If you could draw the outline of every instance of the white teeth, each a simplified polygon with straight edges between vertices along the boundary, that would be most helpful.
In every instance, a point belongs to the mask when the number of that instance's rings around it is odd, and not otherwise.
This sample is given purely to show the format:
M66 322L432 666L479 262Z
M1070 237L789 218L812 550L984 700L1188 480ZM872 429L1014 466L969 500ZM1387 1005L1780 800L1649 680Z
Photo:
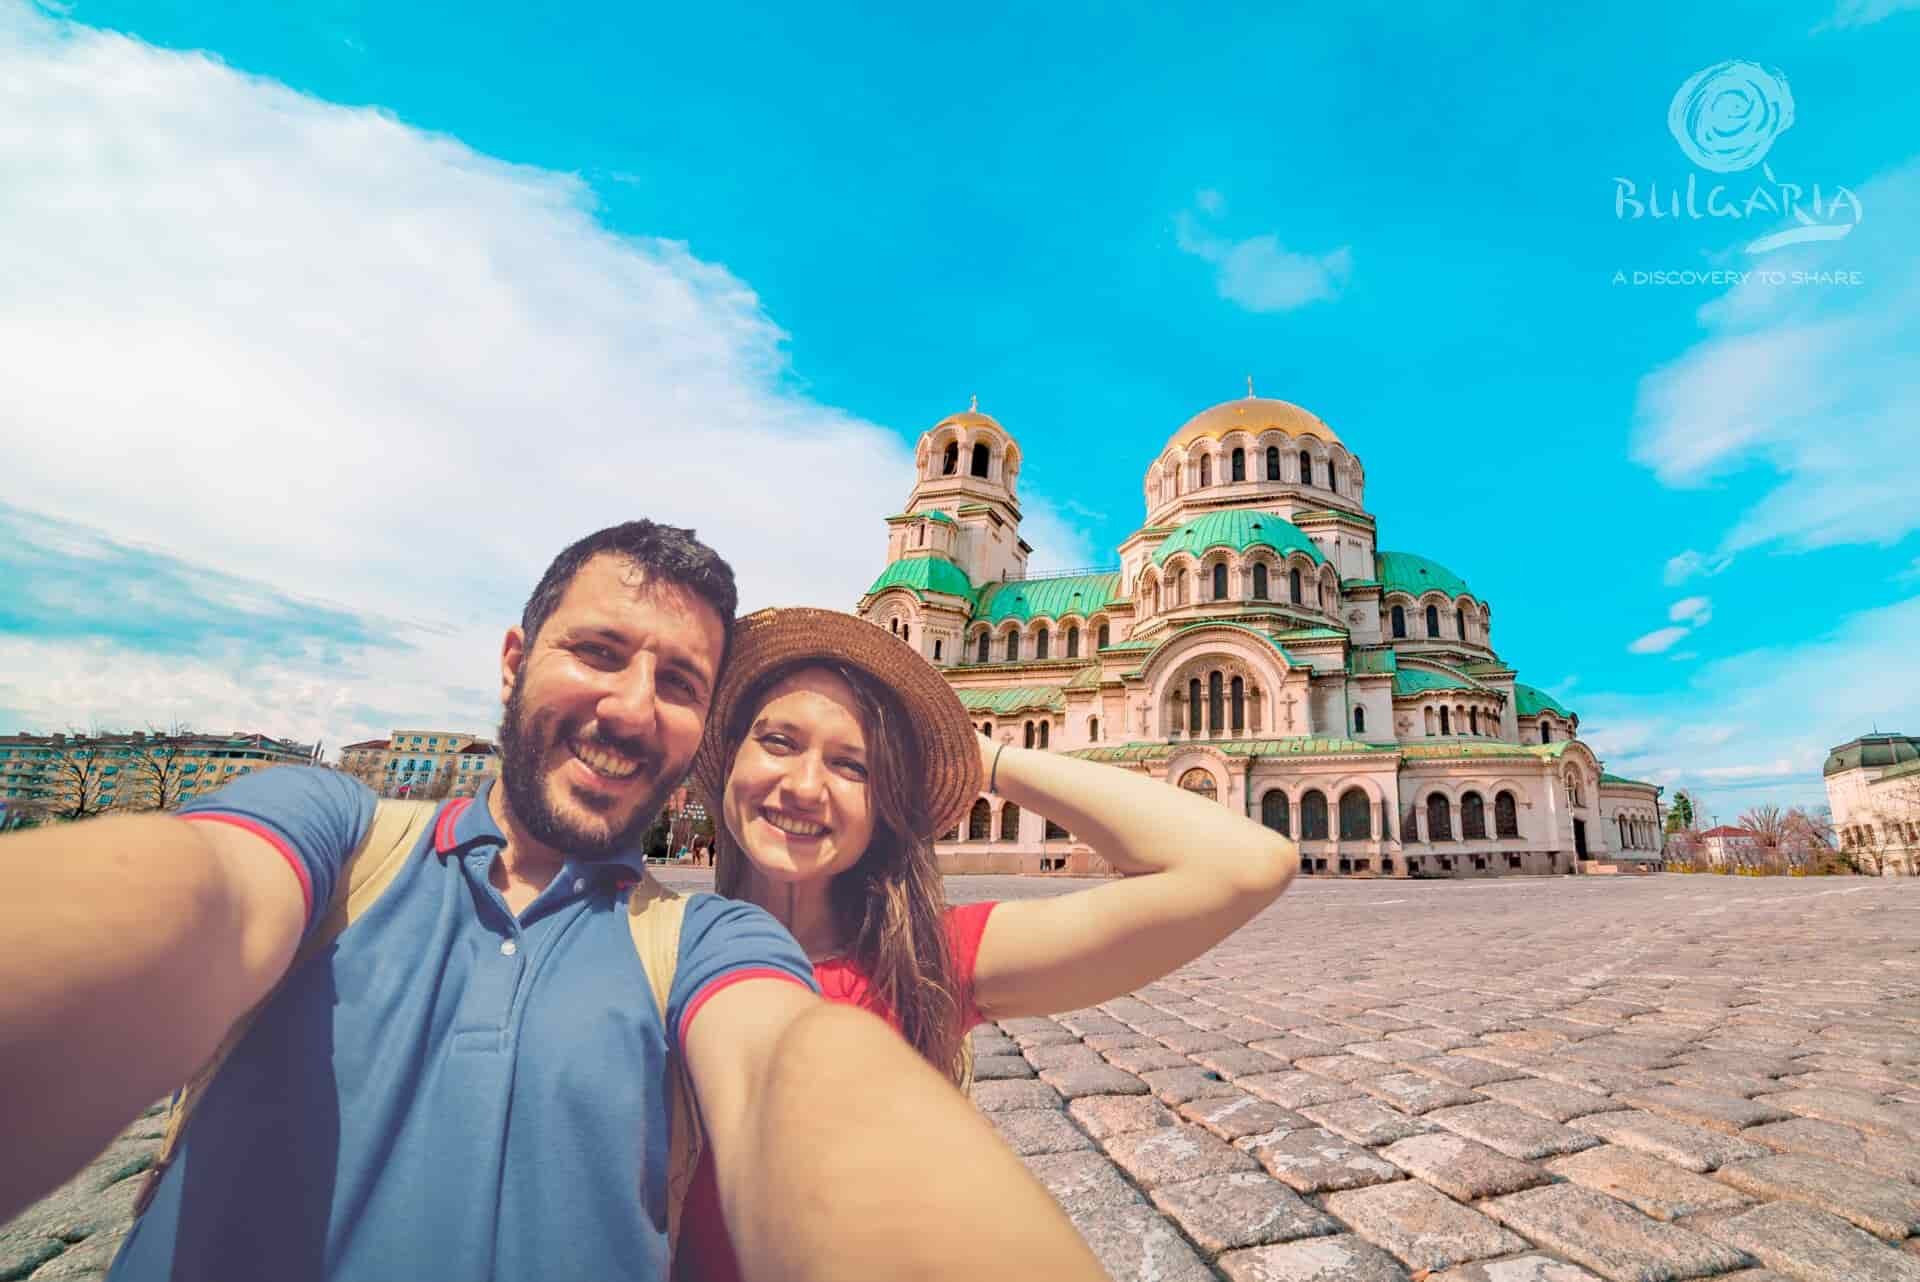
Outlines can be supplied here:
M827 826L805 821L778 816L768 812L763 812L764 817L773 826L780 830L794 835L806 837L816 837L824 835L828 830Z
M596 746L575 743L570 746L573 754L597 773L615 779L624 779L636 773L640 768L641 762Z

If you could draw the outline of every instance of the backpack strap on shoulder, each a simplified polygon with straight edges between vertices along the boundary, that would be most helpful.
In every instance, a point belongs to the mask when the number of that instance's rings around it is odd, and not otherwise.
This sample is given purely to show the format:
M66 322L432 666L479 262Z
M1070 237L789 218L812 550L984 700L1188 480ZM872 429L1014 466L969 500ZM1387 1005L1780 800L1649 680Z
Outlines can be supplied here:
M349 856L328 911L294 956L285 973L290 974L327 947L377 900L393 881L422 833L431 826L437 805L419 801L379 801L365 837ZM135 1216L144 1212L175 1154L188 1119L228 1056L244 1037L259 1014L278 993L285 975L262 999L236 1020L214 1052L173 1096L164 1135L153 1165L147 1170L134 1207Z
M668 1091L669 1131L668 1208L669 1276L672 1256L679 1240L682 1210L704 1145L699 1114L683 1051L676 1048L674 1029L666 1027L671 990L676 972L682 925L689 898L667 888L648 872L633 886L628 907L628 921L636 951L646 972L669 1048Z

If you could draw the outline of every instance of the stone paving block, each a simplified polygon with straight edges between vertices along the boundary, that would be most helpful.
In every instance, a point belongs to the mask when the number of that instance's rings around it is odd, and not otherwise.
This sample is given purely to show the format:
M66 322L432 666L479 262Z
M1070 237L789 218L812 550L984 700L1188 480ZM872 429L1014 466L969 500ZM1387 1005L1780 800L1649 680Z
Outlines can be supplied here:
M1254 1169L1255 1159L1198 1126L1183 1124L1117 1136L1104 1141L1108 1154L1141 1188L1148 1189L1207 1176Z
M51 1237L7 1234L0 1236L0 1277L13 1279L26 1278L37 1268L69 1249L69 1243Z
M1184 1067L1162 1069L1141 1073L1141 1079L1158 1099L1172 1107L1194 1099L1213 1097L1227 1097L1243 1094L1237 1087L1220 1079L1217 1074L1189 1064Z
M1157 1042L1149 1042L1144 1045L1103 1052L1101 1057L1106 1062L1126 1072L1137 1074L1171 1068L1190 1068L1194 1065L1186 1056Z
M1098 1009L1130 1026L1137 1025L1139 1021L1162 1018L1158 1009L1135 997L1129 996L1102 1003Z
M1803 1153L1846 1163L1920 1184L1920 1146L1874 1136L1837 1123L1807 1118L1759 1126L1744 1133L1742 1138L1782 1151Z
M1521 1070L1462 1055L1442 1054L1404 1061L1403 1067L1416 1073L1465 1088L1478 1088L1490 1083L1516 1080L1525 1077L1525 1073Z
M1379 1040L1379 1033L1330 1023L1301 1025L1293 1030L1294 1035L1335 1047L1342 1047L1350 1043Z
M1509 1193L1547 1183L1551 1175L1540 1167L1507 1156L1474 1141L1450 1133L1442 1132L1410 1137L1381 1150L1381 1156L1409 1174L1464 1202Z
M1287 1034L1282 1034L1248 1042L1248 1048L1267 1054L1277 1059L1290 1062L1298 1058L1324 1056L1327 1050L1324 1044Z
M1495 1032L1480 1040L1486 1045L1502 1047L1532 1053L1543 1053L1556 1052L1570 1045L1568 1040L1557 1033L1543 1029L1530 1028Z
M1093 1141L1069 1120L1066 1114L1055 1108L1002 1110L989 1114L989 1118L1002 1138L1017 1155L1028 1156L1093 1148Z
M1033 1078L1036 1070L1022 1055L1016 1055L976 1056L973 1065L973 1076L976 1081L988 1081L1010 1079Z
M1068 1217L1105 1271L1114 1279L1152 1279L1156 1282L1214 1282L1215 1276L1168 1220L1146 1204L1099 1207Z
M1144 1205L1144 1198L1113 1163L1097 1152L1078 1151L1034 1156L1022 1159L1029 1170L1071 1217L1102 1208Z
M123 1234L134 1220L134 1205L143 1179L131 1175L101 1188L85 1172L0 1227L0 1257L5 1257L7 1244L17 1244L17 1254L31 1257L37 1249L25 1244L36 1238L70 1244L100 1233ZM0 1264L0 1276L26 1276L25 1272L15 1274Z
M1670 1221L1702 1212L1743 1208L1751 1204L1751 1199L1717 1181L1631 1149L1613 1145L1606 1145L1546 1162L1548 1171L1582 1186L1624 1201L1653 1218Z
M1528 1068L1530 1074L1578 1088L1608 1094L1641 1089L1659 1084L1650 1072L1550 1057Z
M1152 1191L1151 1199L1208 1254L1341 1232L1340 1223L1268 1175L1257 1171L1231 1173L1163 1186Z
M1397 1073L1356 1083L1362 1091L1405 1113L1416 1116L1436 1109L1482 1101L1485 1097L1474 1091L1458 1087L1413 1073Z
M1157 1039L1162 1046L1184 1055L1197 1051L1221 1050L1239 1046L1239 1043L1221 1033L1198 1028L1189 1028L1185 1030L1159 1035Z
M1550 1061L1550 1056L1537 1051L1494 1044L1473 1043L1461 1046L1451 1052L1465 1058L1473 1058L1535 1074L1540 1066Z
M1326 1208L1363 1237L1390 1252L1411 1270L1432 1270L1524 1250L1528 1244L1475 1211L1456 1203L1426 1184L1415 1181L1401 1182L1329 1194L1325 1199Z
M1074 1034L1083 1038L1090 1035L1107 1034L1126 1034L1131 1031L1127 1025L1111 1015L1098 1011L1082 1011L1055 1017L1056 1022Z
M1409 1275L1391 1255L1354 1235L1336 1235L1230 1252L1221 1256L1216 1263L1229 1282L1408 1282Z
M1048 1029L1025 1032L1015 1035L1013 1039L1017 1046L1023 1051L1046 1046L1077 1044L1081 1041L1078 1036L1057 1025L1053 1025Z
M1072 1099L1094 1094L1143 1094L1149 1091L1147 1084L1136 1076L1103 1063L1095 1065L1075 1065L1060 1069L1041 1071L1040 1080L1056 1090L1063 1098Z
M1610 1067L1642 1069L1648 1070L1669 1067L1677 1058L1679 1049L1672 1044L1622 1036L1605 1036L1569 1045L1561 1053L1571 1058Z
M1157 1046L1157 1042L1150 1038L1134 1032L1115 1034L1099 1034L1089 1035L1083 1039L1083 1044L1099 1053L1130 1047Z
M1623 1103L1686 1123L1731 1135L1739 1133L1744 1127L1789 1119L1792 1114L1759 1100L1751 1100L1683 1086L1659 1086L1615 1096Z
M1278 1130L1303 1128L1309 1124L1301 1115L1245 1093L1196 1099L1180 1105L1178 1111L1181 1116L1225 1140L1231 1141L1250 1135L1271 1133Z
M1752 1052L1742 1053L1702 1048L1697 1048L1680 1055L1678 1063L1685 1066L1720 1070L1728 1073L1758 1075L1775 1079L1807 1070L1800 1061L1786 1056Z
M1128 1096L1089 1096L1075 1099L1067 1104L1067 1112L1093 1139L1103 1141L1111 1136L1175 1125L1176 1118L1172 1111L1149 1095Z
M1469 1264L1430 1275L1426 1282L1601 1282L1598 1275L1566 1261L1542 1253L1529 1253L1501 1259ZM1729 1282L1734 1275L1729 1275L1715 1282Z
M1727 1272L1751 1262L1739 1251L1689 1230L1650 1219L1623 1203L1574 1184L1556 1184L1488 1200L1479 1207L1489 1216L1533 1242L1565 1256L1615 1282L1669 1282Z
M982 1024L970 1031L968 1038L976 1055L1003 1054L1018 1054L1018 1048L1016 1043L992 1024Z
M1023 1048L1022 1056L1034 1069L1042 1071L1082 1066L1097 1066L1104 1062L1098 1053L1076 1040L1068 1043L1053 1043L1030 1045Z
M1858 1093L1885 1096L1906 1088L1908 1084L1882 1075L1819 1069L1799 1074L1781 1083L1797 1089L1811 1087L1828 1087L1854 1091Z
M1295 1068L1344 1083L1357 1083L1361 1080L1389 1075L1399 1070L1396 1065L1383 1064L1377 1061L1354 1055L1340 1053L1328 1055L1296 1057L1293 1061Z
M37 1282L98 1282L103 1279L117 1254L123 1234L116 1232L98 1234L68 1248L35 1270L30 1276Z
M1244 1045L1274 1036L1278 1030L1272 1026L1254 1018L1240 1017L1216 1030L1220 1035L1229 1039L1236 1045Z
M1061 1094L1048 1084L1033 1080L978 1081L972 1088L971 1097L976 1107L985 1113L1020 1108L1060 1108L1063 1102Z
M1596 1146L1599 1142L1593 1135L1536 1117L1504 1103L1488 1102L1435 1110L1426 1115L1426 1120L1515 1158L1531 1160L1575 1152Z
M1710 1067L1678 1065L1669 1069L1655 1071L1652 1076L1657 1082L1700 1089L1718 1094L1750 1099L1758 1095L1777 1092L1782 1088L1781 1080L1754 1074L1743 1074Z
M1696 1172L1708 1172L1726 1163L1765 1156L1767 1151L1745 1140L1710 1131L1642 1111L1620 1111L1592 1115L1571 1120L1568 1125L1613 1143L1644 1152Z
M1480 1088L1481 1094L1546 1120L1563 1123L1573 1118L1603 1112L1618 1111L1623 1107L1610 1097L1541 1078L1523 1078L1518 1080L1492 1083Z
M1242 1046L1237 1046L1230 1049L1198 1052L1189 1057L1193 1062L1230 1080L1240 1077L1256 1075L1282 1070L1284 1066L1281 1061L1266 1053Z
M1902 1112L1896 1107L1867 1094L1828 1087L1789 1091L1756 1098L1755 1103L1774 1106L1788 1113L1848 1125L1870 1134L1910 1141L1920 1140L1920 1116Z
M1162 1035L1177 1035L1194 1031L1195 1027L1184 1020L1157 1016L1156 1018L1145 1020L1133 1025L1135 1032L1156 1040Z
M1766 1266L1807 1282L1920 1282L1920 1259L1896 1250L1840 1218L1798 1202L1773 1202L1707 1226L1707 1231Z
M1234 1083L1239 1088L1284 1107L1293 1109L1359 1097L1362 1093L1353 1087L1299 1071L1285 1071L1242 1077Z
M1306 1128L1253 1136L1236 1141L1236 1147L1249 1154L1278 1179L1301 1193L1319 1193L1393 1181L1401 1177L1398 1167L1328 1131L1318 1128Z
M1477 1039L1456 1030L1425 1026L1409 1028L1395 1036L1429 1048L1433 1051L1442 1052L1474 1045Z
M1388 1036L1376 1041L1350 1043L1341 1049L1344 1053L1383 1064L1395 1065L1432 1056L1436 1053L1433 1049L1411 1040L1395 1036Z
M1409 1117L1370 1099L1358 1098L1302 1109L1300 1115L1315 1124L1360 1144L1374 1146L1391 1143L1433 1129L1426 1121Z
M1781 1154L1725 1166L1716 1173L1718 1179L1763 1201L1772 1200L1800 1201L1840 1216L1871 1233L1896 1243L1920 1230L1920 1187L1875 1176L1853 1167L1799 1154Z

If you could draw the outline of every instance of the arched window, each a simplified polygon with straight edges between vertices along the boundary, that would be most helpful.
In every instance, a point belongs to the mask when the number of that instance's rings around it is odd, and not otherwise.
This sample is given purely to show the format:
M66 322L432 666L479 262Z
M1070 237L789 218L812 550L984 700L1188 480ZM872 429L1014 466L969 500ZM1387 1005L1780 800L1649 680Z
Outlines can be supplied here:
M1042 749L1049 748L1050 726L1050 721L1042 720L1038 724L1037 746Z
M1212 593L1214 601L1222 601L1227 599L1228 589L1228 573L1227 566L1223 563L1216 563L1212 570Z
M1469 840L1486 838L1485 810L1483 800L1477 792L1468 792L1463 796L1461 804L1461 825L1463 838Z
M1231 681L1231 729L1235 732L1242 732L1245 727L1245 688L1243 678L1236 675Z
M989 477L990 459L990 454L986 443L976 443L972 449L970 474L975 477L984 478Z
M993 727L991 722L983 722L979 728L983 736L991 737L993 732Z
M1444 706L1439 709L1440 735L1445 736L1451 734L1449 709Z
M1302 449L1299 453L1300 483L1305 486L1313 485L1312 476L1312 461L1310 453Z
M1270 829L1291 836L1291 820L1289 799L1284 792L1276 788L1268 791L1262 798L1262 823Z
M1332 588L1324 579L1319 585L1319 601L1322 611L1330 611L1332 603Z
M1301 839L1306 840L1325 840L1328 835L1328 804L1323 793L1316 789L1305 793L1301 800Z
M1444 795L1436 793L1430 795L1427 801L1427 840L1432 841L1449 841L1453 839L1450 803Z
M890 629L895 635L899 634L899 619L890 619L889 622Z
M1232 451L1231 458L1231 480L1235 482L1241 482L1246 480L1246 464L1245 449L1237 448Z
M1470 733L1474 735L1479 735L1480 731L1478 713L1478 707L1469 708Z
M1260 563L1256 563L1253 569L1252 581L1253 585L1252 592L1253 598L1257 600L1267 600L1269 593L1269 579L1267 565Z
M1342 794L1339 803L1339 817L1340 839L1345 840L1368 840L1372 838L1371 815L1371 803L1366 793L1355 787Z
M1495 797L1495 828L1496 836L1502 838L1517 838L1519 834L1517 822L1517 807L1514 795L1508 791L1502 791Z
M1551 742L1551 727L1549 722L1546 718L1542 718L1539 723L1539 729L1540 743L1545 744Z
M920 523L916 525L917 542L918 546L925 546L926 528L924 523Z
M1289 599L1292 604L1299 605L1303 603L1303 591L1302 578L1300 572L1296 567L1288 571L1289 593Z
M991 809L989 803L984 797L975 802L969 813L967 840L984 841L990 839Z
M1006 661L1017 661L1020 657L1019 634L1015 632L1009 632L1005 638L1004 657Z
M1079 646L1080 632L1078 626L1069 626L1066 635L1066 658L1079 658Z
M1090 742L1098 742L1100 733L1100 723L1098 717L1090 717L1088 724L1088 736Z
M1436 605L1429 604L1425 611L1427 634L1429 638L1438 638L1440 634L1439 616Z
M1277 447L1268 447L1265 453L1266 477L1268 481L1281 481L1280 462L1280 453Z
M947 443L943 456L942 475L952 475L957 471L959 447L958 441Z
M1436 735L1435 709L1430 705L1423 708L1425 734L1429 737Z
M990 661L990 634L983 630L977 637L977 656L976 661L983 664Z
M1097 647L1103 649L1110 645L1110 629L1108 624L1103 623L1098 627L1097 638Z
M1045 626L1041 626L1036 632L1036 649L1035 656L1037 660L1046 660L1049 656L1049 648L1050 638L1049 631Z
M999 835L1001 841L1017 841L1020 836L1021 809L1017 805L1009 801L1004 804L1001 811Z
M1463 609L1456 607L1455 615L1456 629L1457 636L1463 640L1467 639L1467 631L1466 618Z
M1045 821L1044 836L1045 840L1070 839L1071 835L1064 827L1049 819Z
M1201 685L1198 678L1190 679L1188 690L1188 734L1196 736L1200 734L1202 728Z
M1217 670L1208 675L1208 733L1216 734L1224 730L1224 699L1222 674Z
M1199 486L1203 488L1211 485L1211 460L1209 456L1203 456L1199 462Z
M1353 729L1356 734L1364 734L1366 729L1365 707L1354 707L1353 712Z
M1399 605L1394 605L1391 611L1391 636L1396 639L1402 639L1407 636L1405 612L1403 607Z
M1628 822L1625 816L1618 816L1617 821L1619 836L1619 846L1623 849L1628 848Z
M1031 749L1036 745L1036 734L1035 723L1029 720L1024 723L1024 747Z
M1211 774L1202 768L1193 768L1184 773L1179 782L1180 788L1211 800L1217 800L1217 785Z

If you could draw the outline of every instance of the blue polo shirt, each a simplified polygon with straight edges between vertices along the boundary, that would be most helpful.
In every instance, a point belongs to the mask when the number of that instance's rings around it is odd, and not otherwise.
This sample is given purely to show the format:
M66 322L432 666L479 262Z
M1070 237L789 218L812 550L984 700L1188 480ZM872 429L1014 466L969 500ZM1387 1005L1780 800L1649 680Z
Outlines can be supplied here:
M625 917L633 866L571 862L516 919L486 874L505 840L489 815L486 795L443 803L403 870L370 910L321 953L291 972L202 1098L149 1208L128 1236L109 1276L119 1282L164 1278L214 1282L460 1282L483 1279L599 1282L665 1278L668 1055L705 999L725 985L758 972L814 986L810 964L783 927L755 906L700 894L687 907L666 1026L662 1024ZM181 811L191 821L234 823L264 835L295 868L309 897L309 933L325 911L346 859L373 819L374 795L337 771L285 766L243 778Z

